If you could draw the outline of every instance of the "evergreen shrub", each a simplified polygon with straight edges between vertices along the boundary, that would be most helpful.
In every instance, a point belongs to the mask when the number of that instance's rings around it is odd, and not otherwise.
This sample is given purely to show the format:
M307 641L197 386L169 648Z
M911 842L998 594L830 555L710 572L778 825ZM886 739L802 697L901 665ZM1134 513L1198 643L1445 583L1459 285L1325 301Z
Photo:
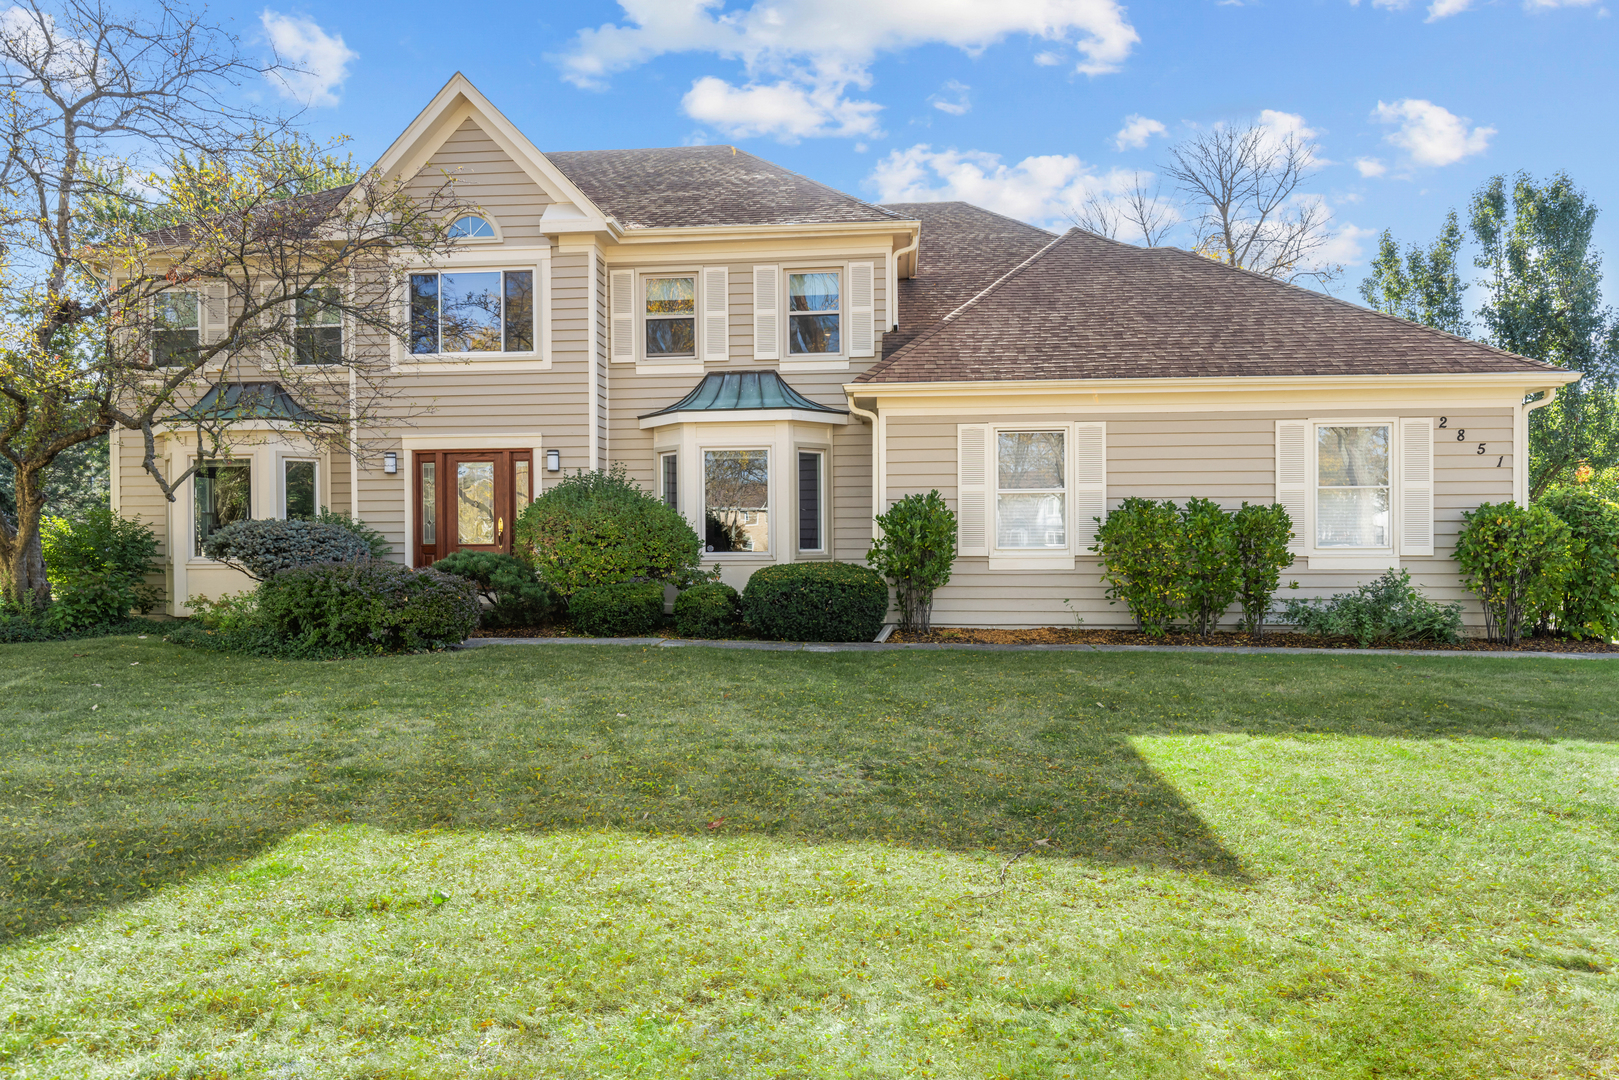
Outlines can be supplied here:
M643 581L622 581L578 589L569 600L569 611L575 628L589 637L633 637L648 636L661 627L664 620L664 601L665 587L661 582Z
M889 603L888 585L876 571L856 564L818 561L767 566L753 573L742 593L742 615L744 622L763 638L800 641L872 641L883 627Z
M713 581L699 584L680 593L674 604L674 631L680 637L712 639L722 638L734 633L740 620L741 598L735 589L723 582Z

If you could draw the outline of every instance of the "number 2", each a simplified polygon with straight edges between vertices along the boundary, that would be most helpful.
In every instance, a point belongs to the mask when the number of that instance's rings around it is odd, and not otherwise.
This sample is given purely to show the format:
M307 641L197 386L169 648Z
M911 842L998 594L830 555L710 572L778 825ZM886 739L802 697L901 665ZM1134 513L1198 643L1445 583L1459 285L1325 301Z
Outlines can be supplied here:
M1448 417L1442 415L1439 419L1438 426L1441 430L1448 426Z

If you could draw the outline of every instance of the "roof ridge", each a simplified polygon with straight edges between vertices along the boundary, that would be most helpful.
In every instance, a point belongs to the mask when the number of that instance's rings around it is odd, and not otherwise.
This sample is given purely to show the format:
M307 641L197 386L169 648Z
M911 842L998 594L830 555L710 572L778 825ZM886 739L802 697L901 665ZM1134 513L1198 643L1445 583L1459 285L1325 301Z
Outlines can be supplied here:
M865 207L879 211L894 220L905 220L897 214L878 204L868 202L830 185L795 171L736 147L730 146L735 153L742 154L782 172Z
M949 327L955 319L987 297L1074 234L1083 231L1073 227L1067 232L1057 236L1049 243L997 279L900 348L860 374L855 381L860 382L871 381L871 377L884 370L918 346Z

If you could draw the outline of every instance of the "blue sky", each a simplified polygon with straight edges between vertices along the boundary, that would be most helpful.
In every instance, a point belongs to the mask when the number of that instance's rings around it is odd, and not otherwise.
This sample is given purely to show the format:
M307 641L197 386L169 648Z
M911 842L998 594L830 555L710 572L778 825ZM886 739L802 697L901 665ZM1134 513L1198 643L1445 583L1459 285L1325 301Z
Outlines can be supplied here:
M1171 142L1197 127L1258 117L1278 128L1314 134L1324 162L1307 186L1333 213L1332 254L1348 268L1334 291L1352 297L1382 227L1407 240L1430 238L1451 206L1464 211L1470 193L1494 173L1568 171L1605 211L1597 241L1605 253L1619 252L1618 23L1601 0L1271 0L1192 0L1156 4L1087 0L772 0L703 3L686 0L466 5L363 1L290 7L214 6L258 48L272 39L310 71L281 92L310 103L302 121L317 138L346 133L358 158L373 160L454 71L461 70L544 150L728 142L867 199L963 198L1048 226L1062 227L1064 208L1093 190L1114 192L1132 170L1157 171ZM1612 266L1606 293L1619 296L1619 266Z

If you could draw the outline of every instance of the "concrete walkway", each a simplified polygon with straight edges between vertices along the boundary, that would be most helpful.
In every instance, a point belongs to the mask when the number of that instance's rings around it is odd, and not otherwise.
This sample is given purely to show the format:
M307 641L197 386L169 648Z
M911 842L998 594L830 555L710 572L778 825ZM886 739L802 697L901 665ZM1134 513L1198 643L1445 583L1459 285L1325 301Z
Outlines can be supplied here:
M908 651L1049 652L1141 652L1288 655L1470 657L1520 659L1619 660L1619 653L1466 651L1377 649L1317 649L1290 647L1255 647L1058 644L1008 645L986 644L918 644L866 642L844 643L810 643L676 639L656 637L626 638L490 638L468 638L460 648L474 648L489 645L572 645L627 646L671 648L692 647L747 650L822 653Z

